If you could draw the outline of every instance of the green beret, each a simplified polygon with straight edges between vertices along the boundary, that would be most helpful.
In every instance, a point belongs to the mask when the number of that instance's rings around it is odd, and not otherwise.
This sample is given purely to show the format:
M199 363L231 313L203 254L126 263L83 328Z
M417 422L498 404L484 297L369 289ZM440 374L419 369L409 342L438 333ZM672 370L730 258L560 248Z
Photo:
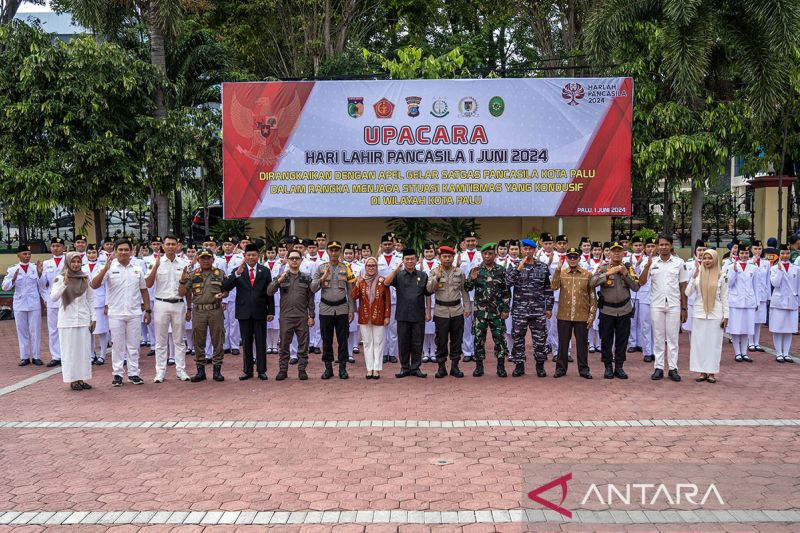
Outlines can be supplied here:
M496 246L496 242L490 242L488 243L487 243L482 246L480 251L483 252L489 250L494 250Z

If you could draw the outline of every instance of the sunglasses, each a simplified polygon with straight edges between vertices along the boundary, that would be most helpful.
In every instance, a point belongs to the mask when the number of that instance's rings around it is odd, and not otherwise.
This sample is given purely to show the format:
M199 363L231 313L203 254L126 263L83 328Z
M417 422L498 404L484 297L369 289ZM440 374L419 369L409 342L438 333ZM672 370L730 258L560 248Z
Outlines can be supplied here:
M289 257L288 260L299 260L302 258L294 256L296 257Z

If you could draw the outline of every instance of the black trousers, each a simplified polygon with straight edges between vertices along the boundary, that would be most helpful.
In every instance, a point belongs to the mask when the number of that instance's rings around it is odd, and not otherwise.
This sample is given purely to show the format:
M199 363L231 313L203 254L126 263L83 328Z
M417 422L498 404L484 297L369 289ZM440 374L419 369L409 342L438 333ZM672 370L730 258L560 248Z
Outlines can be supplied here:
M605 363L611 363L612 361L616 364L624 363L626 359L626 350L630 334L631 318L632 314L620 316L612 316L601 313L599 320L599 332L601 340L601 360ZM612 346L613 348L613 360L612 357Z
M397 331L399 358L401 365L401 370L406 371L411 371L419 369L421 363L425 323L424 321L414 322L403 321L397 320Z
M348 363L348 345L349 325L347 313L338 315L319 315L322 343L322 362L333 362L333 336L335 330L338 350L338 363Z
M243 352L243 372L252 375L253 373L253 345L255 341L256 355L256 367L259 374L266 373L266 319L248 319L246 320L239 320L240 331L242 340Z
M448 339L449 341L449 358L454 361L460 361L462 354L462 346L464 330L464 317L462 313L458 315L450 318L434 316L435 330L436 358L437 363L445 363L448 357Z
M577 361L579 372L589 371L588 358L588 327L586 322L582 321L569 321L557 319L558 345L557 367L566 371L568 367L568 359L569 345L574 331L576 343L576 349Z

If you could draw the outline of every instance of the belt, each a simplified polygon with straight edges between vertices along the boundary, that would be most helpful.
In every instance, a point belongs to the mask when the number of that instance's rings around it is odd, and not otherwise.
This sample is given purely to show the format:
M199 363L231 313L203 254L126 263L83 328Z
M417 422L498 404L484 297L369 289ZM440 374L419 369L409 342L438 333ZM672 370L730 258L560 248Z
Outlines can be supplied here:
M630 298L628 298L624 300L625 301L615 303L611 302L604 301L603 303L603 307L607 307L618 308L623 307L629 303L630 302Z
M175 299L165 299L156 297L155 300L173 304L182 302L183 300L179 298Z
M345 304L348 300L345 298L335 302L330 301L324 298L321 298L321 302L331 307L336 307Z
M436 305L440 305L446 307L453 307L457 306L461 304L461 300L449 301L442 301L437 299L435 302Z
M213 303L211 304L194 304L194 306L193 306L195 310L214 310L220 308L220 304L218 303Z

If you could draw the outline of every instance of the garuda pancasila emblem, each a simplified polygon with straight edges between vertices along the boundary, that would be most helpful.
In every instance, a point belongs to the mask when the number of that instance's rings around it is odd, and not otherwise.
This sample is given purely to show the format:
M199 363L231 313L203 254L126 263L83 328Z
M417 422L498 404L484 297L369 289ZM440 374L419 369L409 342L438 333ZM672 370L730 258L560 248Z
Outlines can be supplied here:
M249 147L244 142L235 148L241 153L259 163L268 163L280 158L284 153L283 148L297 121L301 110L301 103L296 93L288 105L279 110L273 109L272 103L268 97L259 98L252 109L248 108L241 103L234 94L232 101L230 113L232 126L238 135L249 140Z

